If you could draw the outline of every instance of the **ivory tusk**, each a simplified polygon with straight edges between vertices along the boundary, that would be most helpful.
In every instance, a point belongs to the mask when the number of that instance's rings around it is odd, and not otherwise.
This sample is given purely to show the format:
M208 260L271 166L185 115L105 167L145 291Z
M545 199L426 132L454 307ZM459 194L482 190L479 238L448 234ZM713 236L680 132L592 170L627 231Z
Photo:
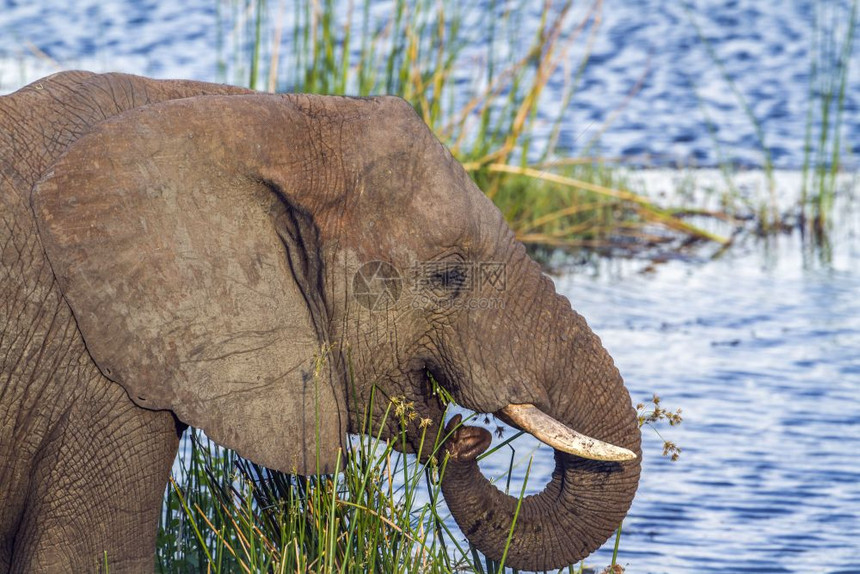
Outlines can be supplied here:
M569 428L531 404L510 404L499 411L505 416L541 441L555 449L587 459L605 461L623 461L635 459L637 455L629 450L589 437Z

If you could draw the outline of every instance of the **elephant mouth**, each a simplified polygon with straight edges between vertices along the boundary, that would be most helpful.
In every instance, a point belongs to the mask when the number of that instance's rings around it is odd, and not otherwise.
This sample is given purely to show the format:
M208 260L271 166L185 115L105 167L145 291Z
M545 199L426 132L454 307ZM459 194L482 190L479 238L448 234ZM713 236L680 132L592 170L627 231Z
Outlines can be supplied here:
M511 403L492 414L513 428L527 432L540 441L556 450L590 460L609 462L621 462L633 460L638 456L632 451L586 435L570 427L530 403L516 404ZM440 431L444 425L444 406L433 391L424 405L425 410L433 413L432 417ZM423 378L429 390L434 388L433 382L445 379L425 370Z

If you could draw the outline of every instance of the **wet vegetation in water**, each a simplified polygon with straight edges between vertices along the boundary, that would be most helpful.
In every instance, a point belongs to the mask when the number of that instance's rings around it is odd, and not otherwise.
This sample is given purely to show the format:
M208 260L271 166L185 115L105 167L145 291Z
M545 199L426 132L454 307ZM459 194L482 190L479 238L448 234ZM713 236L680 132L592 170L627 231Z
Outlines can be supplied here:
M543 255L559 248L620 256L663 257L709 246L708 254L720 254L740 235L764 236L787 232L803 233L810 248L826 253L834 199L839 194L853 194L854 182L839 184L844 142L840 125L857 16L857 1L846 17L824 2L816 4L816 31L811 49L805 148L801 193L788 201L774 174L766 137L758 120L702 33L700 39L758 135L762 156L762 184L751 190L738 185L733 165L721 162L722 185L702 188L692 179L669 195L654 197L622 158L568 157L556 147L565 109L574 99L600 25L603 2L595 0L577 22L572 17L573 1L543 3L539 28L527 35L516 14L527 6L490 0L477 6L445 0L345 3L323 0L291 3L219 1L222 80L266 90L363 95L394 93L405 97L463 164L483 191L497 204L521 240ZM505 568L482 557L448 526L439 488L444 459L421 464L400 455L371 432L353 439L338 476L293 477L258 467L192 432L167 491L159 536L158 565L161 571L270 572L501 572ZM680 424L680 411L666 410L657 397L639 406L641 425ZM546 118L545 87L552 80L565 86L556 117ZM666 435L663 454L675 459L682 450ZM408 406L391 404L387 416L409 417ZM496 484L503 490L511 489L511 471ZM291 28L284 27L284 10L294 10ZM610 126L595 127L594 141ZM588 571L582 563L563 572ZM425 442L438 450L439 436ZM696 14L688 9L690 24L696 26ZM511 448L512 435L497 448ZM474 19L484 23L475 36Z

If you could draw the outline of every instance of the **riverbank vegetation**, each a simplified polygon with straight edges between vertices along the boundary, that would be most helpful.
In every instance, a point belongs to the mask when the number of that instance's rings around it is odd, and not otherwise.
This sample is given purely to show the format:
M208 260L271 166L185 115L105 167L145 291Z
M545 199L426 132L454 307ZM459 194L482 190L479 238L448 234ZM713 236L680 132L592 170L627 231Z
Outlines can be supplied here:
M521 241L537 249L587 249L612 255L652 257L711 245L715 254L728 247L739 234L763 235L800 230L816 245L826 244L844 143L839 132L857 13L856 0L845 27L822 8L811 52L808 119L802 195L797 202L781 203L766 140L756 117L734 88L761 140L764 184L753 194L739 189L731 164L720 164L724 186L678 190L669 196L656 196L638 182L622 158L572 157L558 143L565 111L574 99L599 29L602 1L596 0L573 15L573 1L522 4L538 11L539 29L526 32L509 4L490 0L473 9L448 0L320 1L290 3L258 0L218 1L220 80L266 90L365 95L394 92L408 100L500 209ZM186 445L166 496L159 536L158 565L162 571L270 572L500 572L504 569L483 559L447 526L438 486L443 460L420 465L375 439L372 431L353 440L339 475L302 478L270 472L215 446L197 432ZM664 410L656 396L651 407L641 406L641 424L680 423L680 413ZM550 81L562 86L561 97L549 103L545 97ZM582 136L595 143L608 126L594 126ZM681 450L666 439L663 454L675 458ZM511 489L511 470L496 483L503 489ZM584 564L563 571L583 572ZM512 436L498 448L511 448ZM437 436L427 441L438 449Z

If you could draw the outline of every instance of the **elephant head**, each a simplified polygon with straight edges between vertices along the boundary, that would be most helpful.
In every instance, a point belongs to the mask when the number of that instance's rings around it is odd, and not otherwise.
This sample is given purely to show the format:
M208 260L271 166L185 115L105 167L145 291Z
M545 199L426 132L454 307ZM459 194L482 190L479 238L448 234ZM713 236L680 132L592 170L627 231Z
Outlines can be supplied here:
M498 212L405 101L394 98L354 98L254 94L186 98L136 108L104 121L68 148L33 191L32 201L45 251L94 361L105 376L123 386L139 407L172 410L177 418L258 463L290 473L334 472L347 433L360 431L371 395L405 398L435 431L443 428L443 407L431 392L430 375L464 408L496 415L555 447L556 468L544 491L523 501L507 560L511 567L538 569L560 567L580 559L604 542L622 520L635 494L639 473L639 434L635 413L618 371L600 341L525 252ZM468 538L491 558L501 558L517 501L500 493L480 473L474 458L489 445L488 432L471 427L454 429L445 446L451 457L442 487L452 514ZM422 431L416 422L407 429L407 449L418 451ZM385 403L377 398L372 416L379 419Z

